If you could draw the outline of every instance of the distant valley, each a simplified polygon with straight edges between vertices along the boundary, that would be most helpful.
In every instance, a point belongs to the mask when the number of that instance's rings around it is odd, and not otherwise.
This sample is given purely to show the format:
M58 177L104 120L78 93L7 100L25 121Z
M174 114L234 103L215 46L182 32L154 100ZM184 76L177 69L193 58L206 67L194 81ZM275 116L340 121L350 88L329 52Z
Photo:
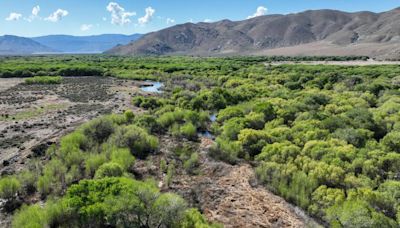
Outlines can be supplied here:
M116 34L102 34L104 35L82 36L58 35L53 35L29 38L8 35L0 36L0 55L20 55L39 54L62 53L101 53L115 46L127 44L141 37L141 34L126 35Z

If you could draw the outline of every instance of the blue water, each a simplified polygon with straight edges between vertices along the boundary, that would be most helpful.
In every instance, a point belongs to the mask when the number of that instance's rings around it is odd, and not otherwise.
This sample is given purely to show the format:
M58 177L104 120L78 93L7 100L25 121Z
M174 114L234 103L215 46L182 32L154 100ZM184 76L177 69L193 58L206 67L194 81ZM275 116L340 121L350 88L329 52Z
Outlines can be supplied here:
M142 86L141 89L142 91L152 93L161 93L163 92L159 89L164 86L164 83L158 82L149 82L149 83L153 84L149 86Z
M210 138L208 139L213 139L215 138L213 134L210 131L206 130L207 131L200 132L199 135L201 137ZM216 115L217 114L211 114L209 118L211 122L215 122L217 118Z
M210 120L211 122L215 122L217 119L217 114L213 114L211 115L210 116Z

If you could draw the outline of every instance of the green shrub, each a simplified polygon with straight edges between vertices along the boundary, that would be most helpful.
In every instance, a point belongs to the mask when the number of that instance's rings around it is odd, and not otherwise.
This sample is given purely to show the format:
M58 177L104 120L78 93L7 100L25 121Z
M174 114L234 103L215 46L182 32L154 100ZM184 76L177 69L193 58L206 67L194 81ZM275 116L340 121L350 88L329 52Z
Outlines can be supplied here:
M382 143L384 147L390 151L391 151L395 152L400 153L400 131L393 131L389 133L382 139Z
M148 154L154 151L158 148L158 139L150 134L145 130L139 127L133 125L118 128L114 135L110 139L111 144L121 148L129 148L131 152L134 156L142 159L143 158L147 157Z
M21 184L19 180L16 177L12 176L7 176L0 179L0 198L1 198L9 200L13 199L21 189Z
M102 165L98 168L95 174L95 178L98 179L100 179L106 177L118 177L122 176L123 172L123 167L119 164L114 162L110 162Z
M120 148L116 149L114 149L111 154L111 161L116 163L120 165L125 171L129 169L134 163L135 162L135 158L128 149Z
M45 227L48 225L48 221L47 216L44 210L39 205L35 205L29 206L24 205L21 209L17 211L13 217L12 226L12 227L17 228L40 228Z
M231 164L236 164L238 160L242 153L242 149L239 143L234 141L230 141L219 137L216 140L216 144L212 147L210 151L210 155L215 158L220 160L225 161Z
M26 78L25 81L26 84L60 84L62 81L62 77L60 76L37 76L30 78Z
M87 176L92 177L93 177L97 169L102 165L107 162L108 159L107 158L105 154L89 154L85 160L85 171Z
M195 126L191 123L187 123L182 126L181 126L179 131L181 136L185 137L186 138L191 140L195 140L197 137L197 130Z
M200 165L199 162L199 154L195 152L191 154L190 158L185 161L184 162L184 167L187 172L191 174L196 174L197 172L196 168Z
M107 140L110 135L115 131L115 127L112 121L108 118L99 118L97 119L91 120L91 121L82 127L85 136L97 143L100 144Z

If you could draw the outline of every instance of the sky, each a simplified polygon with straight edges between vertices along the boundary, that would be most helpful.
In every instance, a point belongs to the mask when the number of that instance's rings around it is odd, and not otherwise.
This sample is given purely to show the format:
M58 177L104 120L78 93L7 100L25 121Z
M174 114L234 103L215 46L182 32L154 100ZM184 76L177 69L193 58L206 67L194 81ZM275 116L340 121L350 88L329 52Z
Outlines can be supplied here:
M54 34L83 35L106 34L114 33L123 34L145 33L162 29L177 24L192 22L212 22L227 19L235 21L242 20L252 17L271 14L283 14L294 13L312 9L336 9L350 12L363 11L383 12L400 6L400 0L269 0L0 0L0 35L8 34L29 37Z

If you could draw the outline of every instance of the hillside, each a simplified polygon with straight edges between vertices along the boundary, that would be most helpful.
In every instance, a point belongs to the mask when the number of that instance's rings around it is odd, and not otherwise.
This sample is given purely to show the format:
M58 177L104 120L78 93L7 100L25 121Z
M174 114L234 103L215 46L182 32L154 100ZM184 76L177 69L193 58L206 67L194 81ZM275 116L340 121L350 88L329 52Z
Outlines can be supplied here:
M332 10L317 10L285 15L269 15L236 22L225 20L213 23L188 23L174 26L160 31L147 34L137 41L124 46L118 46L108 51L109 54L130 55L201 55L206 56L244 54L244 55L259 54L266 55L270 54L301 55L366 55L385 58L398 58L400 49L398 43L400 39L400 8L381 13L365 12L350 13Z
M45 53L54 52L55 50L51 48L41 44L35 41L28 38L21 37L8 35L4 35L6 36L0 36L0 55L23 55L39 53Z
M31 38L34 40L42 44L62 52L71 53L100 53L113 47L117 45L122 45L127 44L132 41L136 40L141 37L141 34L126 35L118 34L102 34L104 35L82 36L58 35L53 35L37 37Z

